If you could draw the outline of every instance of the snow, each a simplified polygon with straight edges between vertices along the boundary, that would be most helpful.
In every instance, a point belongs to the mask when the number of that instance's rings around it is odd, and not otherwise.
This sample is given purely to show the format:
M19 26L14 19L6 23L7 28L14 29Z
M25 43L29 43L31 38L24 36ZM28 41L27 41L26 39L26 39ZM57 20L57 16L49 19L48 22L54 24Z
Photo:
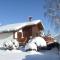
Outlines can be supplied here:
M57 52L59 51L55 48L51 50L41 50L40 52L36 51L27 51L26 53L25 49L26 48L22 46L18 48L20 49L16 50L17 49L11 50L4 50L0 49L0 60L60 60L60 52ZM26 45L29 47L25 47L27 48L37 49L36 48L36 46L33 42L35 42L35 40L32 42L31 41ZM11 39L10 41L6 41L6 44L9 45L9 44L12 45L12 42L15 42L17 43L15 43L18 47L17 42L16 41L12 40L11 42ZM37 37L33 39L37 39L36 40L37 43L37 40L43 42L39 39L42 39L39 37ZM43 45L39 44L42 46L46 46L43 44ZM58 55L58 53L59 53L59 54Z
M39 53L38 51L27 51L27 52L25 51L25 47L22 46L21 47L19 47L19 50L14 49L14 50L2 50L2 49L0 49L0 60L60 60L60 52L58 52L58 50L55 48L51 50L41 50ZM36 49L36 46L34 43L38 44L38 45L41 45L41 46L46 46L46 45L43 39L39 37L37 37L33 39L32 43L30 40L29 42L28 45L27 45L28 47L26 47L26 48L32 48L32 49ZM13 40L11 41L11 40L10 41L6 41L6 43L7 45L12 45L12 42L16 42L15 45L19 46L17 45L17 42ZM41 44L42 42L43 44ZM35 42L33 43L33 42ZM42 40L43 40L43 41ZM37 42L37 43L36 42ZM39 43L40 43L40 44ZM58 53L59 53L59 54Z
M27 43L27 44L24 48L23 46L19 47L19 50L0 50L0 60L60 60L60 52L56 49L58 48L54 48L51 50L40 50L40 52L36 51L27 51L26 53L25 48L26 46L27 50L29 48L35 49L36 47L36 45L30 41L31 42ZM39 39L40 39L40 38L39 37ZM58 55L58 53L59 53L59 54Z
M46 41L41 37L34 37L36 38L31 38L28 42L25 47L25 50L32 49L36 50L37 52L37 46L43 47L47 46Z
M35 49L37 52L37 47L35 43L27 43L25 47L25 50L31 49Z
M9 32L11 33L1 33L0 36L0 47L3 47L3 43L6 41L11 41L13 38L13 33ZM16 40L15 38L14 40Z
M36 37L31 40L33 41L31 42L36 43L37 46L41 46L42 47L47 46L46 41L41 37Z
M19 46L19 44L17 40L8 40L4 42L3 45L4 48L7 49L11 48L12 49L17 49Z
M24 52L20 50L11 50L10 52L9 50L0 50L0 60L60 60L60 55L57 54L57 50L55 51L55 49L52 50L51 51L49 50L49 51L41 51L41 52L36 52L36 51L28 51L28 52ZM55 51L55 52L52 51ZM56 52L56 53L55 53Z
M30 22L18 23L12 24L0 26L0 32L2 32L13 31L17 30L25 26L29 25L33 25L38 23L42 21L39 20L34 20Z

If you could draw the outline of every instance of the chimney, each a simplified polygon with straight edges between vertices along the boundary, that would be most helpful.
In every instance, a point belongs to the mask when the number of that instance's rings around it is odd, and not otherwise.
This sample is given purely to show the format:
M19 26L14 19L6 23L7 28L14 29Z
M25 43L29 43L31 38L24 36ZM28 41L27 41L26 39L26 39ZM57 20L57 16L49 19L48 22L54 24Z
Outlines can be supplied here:
M29 21L32 21L32 16L29 16Z

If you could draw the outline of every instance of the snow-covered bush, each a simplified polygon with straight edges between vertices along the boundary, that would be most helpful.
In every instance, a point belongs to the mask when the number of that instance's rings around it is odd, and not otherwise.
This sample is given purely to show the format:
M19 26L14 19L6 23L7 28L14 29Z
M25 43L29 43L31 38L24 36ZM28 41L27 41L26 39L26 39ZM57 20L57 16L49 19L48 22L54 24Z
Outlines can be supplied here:
M36 44L38 46L42 47L47 46L46 41L41 37L36 37L34 38L33 38L31 42Z
M12 40L13 45L13 49L17 49L19 46L19 42L16 40Z
M6 41L3 43L3 47L6 49L13 50L11 49L16 49L20 46L19 45L18 41L14 40L9 40L11 41Z
M37 51L37 47L35 43L27 43L25 47L25 49L26 51L30 49L31 50L33 50Z
M45 40L41 37L35 37L35 38L28 40L30 41L26 44L25 49L26 50L31 49L35 49L37 52L37 47L46 47L47 45Z

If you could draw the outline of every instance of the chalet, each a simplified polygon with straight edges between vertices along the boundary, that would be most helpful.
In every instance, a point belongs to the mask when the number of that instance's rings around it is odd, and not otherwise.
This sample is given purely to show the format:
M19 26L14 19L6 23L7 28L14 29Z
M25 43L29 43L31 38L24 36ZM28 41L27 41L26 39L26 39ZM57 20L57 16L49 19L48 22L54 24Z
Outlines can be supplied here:
M6 25L0 26L0 45L2 45L4 41L9 40L17 40L20 44L24 44L27 43L31 35L33 38L36 34L37 33L38 33L43 30L44 30L42 22L39 20L34 20L32 21L25 22L23 23L18 23Z

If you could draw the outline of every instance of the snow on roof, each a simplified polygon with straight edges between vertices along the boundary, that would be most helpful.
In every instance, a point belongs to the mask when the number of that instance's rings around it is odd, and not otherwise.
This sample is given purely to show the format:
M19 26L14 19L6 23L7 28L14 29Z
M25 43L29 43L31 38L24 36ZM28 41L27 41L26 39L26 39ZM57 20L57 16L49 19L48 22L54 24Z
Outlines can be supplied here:
M39 20L33 20L33 21L21 23L18 23L6 25L0 26L0 32L4 32L15 31L19 29L28 25L33 25L38 23L42 21Z

